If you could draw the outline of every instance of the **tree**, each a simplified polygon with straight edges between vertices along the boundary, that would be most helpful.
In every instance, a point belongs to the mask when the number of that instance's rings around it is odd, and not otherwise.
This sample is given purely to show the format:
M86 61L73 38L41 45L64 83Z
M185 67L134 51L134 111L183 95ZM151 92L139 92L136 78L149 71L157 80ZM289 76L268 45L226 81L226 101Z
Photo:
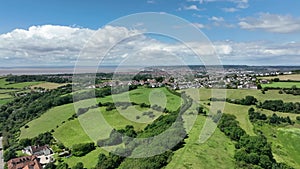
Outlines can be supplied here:
M4 151L3 157L4 161L8 161L13 158L15 158L17 155L15 150L13 149L6 149L8 150Z
M64 163L62 163L58 164L59 165L55 168L58 169L68 169L68 164Z
M261 154L260 159L259 165L264 168L267 169L273 168L272 167L272 162L268 156L266 155L262 155Z
M72 169L84 169L84 166L82 162L78 162L75 166L72 167Z
M257 87L257 89L262 89L262 88L261 84L258 84Z
M82 143L80 144L76 144L72 146L72 153L73 155L78 157L83 156L91 151L95 149L95 147L94 143Z
M56 167L54 163L50 163L46 164L47 165L43 168L46 169L56 169Z

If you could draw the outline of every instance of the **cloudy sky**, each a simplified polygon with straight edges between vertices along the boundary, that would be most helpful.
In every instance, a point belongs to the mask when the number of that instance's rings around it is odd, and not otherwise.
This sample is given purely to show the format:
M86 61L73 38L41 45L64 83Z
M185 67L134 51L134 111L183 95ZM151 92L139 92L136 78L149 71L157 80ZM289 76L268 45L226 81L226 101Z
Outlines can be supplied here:
M192 52L188 50L186 44L203 57L213 55L208 49L207 44L203 40L187 39L177 41L143 34L148 31L146 25L141 18L128 27L116 24L107 25L124 16L142 12L154 12L171 14L182 18L191 23L187 25L201 30L212 44L222 64L271 65L300 65L300 1L290 0L169 0L92 0L88 1L70 0L54 0L50 1L26 0L12 0L0 3L0 67L29 66L73 66L80 55L85 60L95 62L98 58L99 54L110 47L115 47L106 54L105 64L112 65L118 64L125 59L139 63L146 59L166 64L177 64L177 60L171 61L175 56L188 64L198 64ZM170 31L178 34L182 33L182 25L173 24L168 23ZM151 25L160 28L167 23L159 17ZM96 36L96 44L90 42Z

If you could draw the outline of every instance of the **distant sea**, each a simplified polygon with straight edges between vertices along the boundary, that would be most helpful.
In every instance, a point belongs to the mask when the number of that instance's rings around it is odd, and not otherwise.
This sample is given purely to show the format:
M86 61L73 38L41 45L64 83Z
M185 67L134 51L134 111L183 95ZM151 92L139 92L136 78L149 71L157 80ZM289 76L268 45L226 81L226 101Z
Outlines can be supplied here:
M32 75L51 74L66 74L81 73L90 73L101 72L108 73L117 71L118 72L129 72L137 69L133 67L127 67L107 66L102 66L98 68L98 69L94 67L82 67L74 69L74 67L0 67L0 75L10 75L8 74L17 75Z

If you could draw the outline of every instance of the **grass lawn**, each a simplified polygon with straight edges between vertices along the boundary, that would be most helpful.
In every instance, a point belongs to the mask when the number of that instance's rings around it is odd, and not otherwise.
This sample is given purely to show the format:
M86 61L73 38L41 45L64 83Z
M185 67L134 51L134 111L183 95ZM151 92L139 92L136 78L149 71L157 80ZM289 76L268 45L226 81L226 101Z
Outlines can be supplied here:
M97 101L106 102L130 102L128 101L139 103L144 103L148 104L155 105L155 104L173 111L180 107L181 103L181 98L172 94L165 88L149 88L141 87L137 89L129 92L130 93L127 92L111 96L103 98L98 98Z
M105 151L104 150L100 148L96 148L96 149L86 155L82 157L78 157L72 156L68 158L62 158L64 162L66 162L69 166L70 168L74 166L79 162L81 162L83 163L85 168L89 169L95 167L98 161L98 155L101 153L105 153Z
M292 86L296 86L298 89L300 86L300 82L271 82L273 83L266 84L262 84L260 85L264 88L265 87L274 87L287 88L291 88Z
M278 139L282 145L287 151L288 157L288 159L284 159L282 162L289 159L295 168L300 168L300 129L298 128L279 128L277 133Z
M51 89L55 89L61 86L63 86L67 84L68 83L62 83L64 84L58 83L46 82L44 83L43 83L31 86L32 90L33 88L37 88L41 87L39 88Z
M87 135L81 126L79 120L77 119L69 121L68 121L60 126L59 128L55 129L55 131L53 134L55 138L61 142L66 146L71 148L73 144L83 143L92 142L92 141Z
M57 126L61 126L63 121L67 122L68 118L70 118L75 112L73 103L69 103L71 104L67 104L60 106L59 106L52 108L43 114L38 118L33 120L30 122L26 124L30 127L25 129L24 125L21 129L21 133L20 138L31 138L37 136L38 134L53 130L54 129L55 130ZM78 102L79 106L90 106L92 103L90 99L86 100L85 100Z
M0 99L0 106L2 106L2 105L7 103L8 102L12 100L12 98L8 99Z
M25 87L31 86L43 83L45 82L28 82L14 83L10 83L5 80L5 78L1 78L0 81L0 88L12 88L23 89Z
M12 96L6 93L2 93L1 95L0 93L0 99L3 99L12 98Z
M279 94L279 90L269 90L264 93L266 94L261 94L263 93L259 90L243 89L227 89L226 92L226 97L232 99L241 99L248 95L254 96L256 98L260 101L269 100L277 100L279 99L284 101L285 102L299 102L300 98L300 96L296 96L289 94ZM203 101L208 101L208 99L212 97L211 91L212 92L213 90L216 94L217 95L219 91L224 90L222 89L206 89L203 88L199 89L200 100Z
M67 119L71 117L75 112L74 109L73 104L65 104L67 105L58 106L51 109L45 113L41 115L42 116L26 124L30 127L25 129L24 125L21 129L21 133L20 138L31 138L36 136L41 133L48 132L46 131L51 131L52 129L56 129L56 126L60 126L61 125L63 121L67 121Z
M300 168L300 143L299 145L300 139L300 130L299 126L298 126L277 127L268 125L263 125L265 126L257 126L258 129L262 130L264 134L268 139L268 141L272 143L272 148L273 154L275 158L278 162L283 162L295 168ZM299 128L294 128L297 127Z
M203 169L211 168L222 169L234 168L234 143L228 138L217 128L213 134L205 143L201 144L198 141L201 130L205 121L205 117L199 115L192 129L189 134L189 138L185 140L186 144L182 149L177 150L172 158L172 160L166 167L166 169L182 169L186 168L188 169L192 168Z

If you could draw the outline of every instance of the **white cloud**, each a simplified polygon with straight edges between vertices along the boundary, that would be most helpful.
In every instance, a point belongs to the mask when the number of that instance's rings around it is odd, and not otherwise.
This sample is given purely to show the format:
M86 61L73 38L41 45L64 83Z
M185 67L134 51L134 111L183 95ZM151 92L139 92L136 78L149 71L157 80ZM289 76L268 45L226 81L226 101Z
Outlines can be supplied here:
M235 8L223 8L221 9L225 12L230 12L231 13L239 11L239 9Z
M187 64L200 63L195 61L195 54L184 44L165 42L143 35L141 31L137 30L129 30L123 27L106 26L98 31L88 29L64 26L46 25L41 26L32 26L27 30L17 29L9 33L0 35L0 66L31 65L35 66L50 65L73 65L81 51L81 60L90 63L97 64L101 56L107 54L103 63L108 64L119 64L125 60L129 64L142 65L142 63L151 64L163 64L168 65L182 63L180 60ZM295 64L300 63L300 43L298 42L279 44L261 41L257 42L241 42L222 41L218 42L214 42L214 48L209 43L189 42L185 43L203 57L215 55L214 50L216 50L224 64L258 64L262 65L267 64ZM194 23L197 27L201 28L206 26L199 23ZM106 49L112 49L106 54ZM85 50L82 50L85 45ZM90 39L91 36L95 38Z
M300 18L296 18L290 15L280 15L265 13L261 13L256 17L249 17L240 19L239 25L242 29L253 30L262 30L270 32L281 33L287 33L300 32Z
M199 6L195 5L192 5L188 6L184 6L183 9L186 10L192 10L201 11L206 9L201 9L197 7Z
M217 22L224 22L225 21L223 17L218 17L214 16L210 18L209 19L209 20Z
M237 64L260 65L298 65L300 58L300 43L292 42L294 43L289 43L279 44L261 41L247 42L239 42L223 41L221 42L215 42L214 45L219 46L225 45L230 46L231 50L230 54L224 55L225 54L220 54L222 60L224 64Z
M76 60L78 55L91 36L96 32L95 30L65 26L51 25L44 25L42 26L31 26L28 30L20 29L16 29L8 33L0 35L0 60L6 59L6 62L12 65L44 65L53 64L68 65ZM99 40L95 46L103 46L115 43L122 37L128 36L134 32L125 28L119 27L106 26L98 31Z

